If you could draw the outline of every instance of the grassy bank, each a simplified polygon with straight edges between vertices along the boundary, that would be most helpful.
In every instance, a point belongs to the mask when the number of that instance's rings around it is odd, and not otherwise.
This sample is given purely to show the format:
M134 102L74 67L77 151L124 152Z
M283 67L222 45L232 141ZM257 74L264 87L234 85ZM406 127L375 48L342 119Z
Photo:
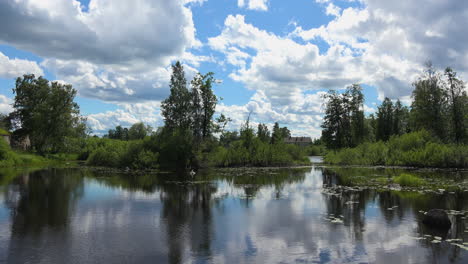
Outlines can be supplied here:
M347 148L336 151L329 151L324 158L325 162L330 164L345 165L373 165L396 166L426 167L449 168L468 168L468 145L444 144L435 139L426 131L420 131L390 138L387 142L366 143L362 144L355 148Z
M56 165L62 165L65 163L76 162L78 155L74 154L49 154L45 156L38 155L33 153L17 151L12 150L6 143L6 142L0 139L0 167L28 167Z

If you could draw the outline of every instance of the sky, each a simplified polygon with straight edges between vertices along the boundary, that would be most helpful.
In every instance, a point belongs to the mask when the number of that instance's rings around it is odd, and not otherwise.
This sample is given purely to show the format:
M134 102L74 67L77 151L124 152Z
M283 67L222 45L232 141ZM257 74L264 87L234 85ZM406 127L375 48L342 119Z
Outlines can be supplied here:
M78 92L76 100L94 134L101 134L118 125L128 126L141 121L156 127L163 125L163 119L160 114L160 102L168 96L171 65L178 60L182 62L189 81L196 73L215 72L215 78L223 81L212 88L221 99L217 107L217 115L222 113L232 119L228 129L237 130L251 112L251 124L265 123L271 126L276 122L289 128L294 136L320 137L324 106L322 96L330 89L342 90L354 83L362 84L365 97L364 111L368 114L373 113L384 98L399 99L409 105L413 83L421 73L426 62L431 61L439 70L451 65L463 80L468 80L468 1L452 0L443 1L437 0L411 1L401 0L114 0L0 0L0 113L12 112L13 92L16 77L31 73L55 81L72 84Z

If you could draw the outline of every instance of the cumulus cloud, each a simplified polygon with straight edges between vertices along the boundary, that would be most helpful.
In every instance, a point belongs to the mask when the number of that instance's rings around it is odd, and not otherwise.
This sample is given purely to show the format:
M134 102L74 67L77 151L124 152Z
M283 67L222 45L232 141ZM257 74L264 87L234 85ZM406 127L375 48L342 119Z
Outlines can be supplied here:
M268 11L268 1L270 0L238 0L238 6L242 8L243 7L244 7L251 10Z
M326 53L321 55L317 46L311 43L301 44L290 38L278 36L272 33L267 32L245 22L245 17L241 15L227 17L223 31L220 35L209 39L209 45L213 48L226 54L227 60L230 64L234 61L236 66L240 66L229 76L234 80L244 83L248 89L263 90L275 105L284 105L295 104L302 91L323 88L341 88L348 84L359 81L365 75L361 66L361 58L354 56L351 49L343 45L336 45L330 48ZM254 54L249 53L248 50L254 50Z
M40 56L69 60L79 59L101 64L119 64L126 65L143 61L149 61L156 65L166 65L172 56L182 54L186 47L194 46L199 44L195 37L195 29L192 19L191 11L183 5L182 0L168 1L160 0L156 1L144 0L129 1L123 0L91 0L87 11L82 11L79 1L43 0L6 0L0 2L0 41L13 45L18 48L30 51Z
M0 95L0 113L3 114L7 114L13 111L12 104L13 103L12 99L9 98L1 94Z
M130 102L146 100L159 100L168 94L167 84L169 77L168 69L172 60L180 59L195 66L212 58L194 55L187 50L198 47L202 44L196 39L191 10L185 4L202 4L204 0L176 0L172 1L158 0L138 0L134 1L118 0L91 0L85 9L78 1L44 0L6 0L0 2L0 43L12 45L19 49L26 50L45 58L41 65L55 74L57 78L72 84L77 88L80 95L107 101Z
M154 128L156 128L164 124L159 110L160 103L156 102L147 103L123 104L119 104L119 109L112 111L108 111L101 113L87 115L87 122L89 126L95 134L104 134L110 129L114 128L119 125L127 127L139 122L143 122L150 125Z
M16 58L12 59L8 57L1 52L0 53L0 78L4 78L8 79L15 78L24 74L34 74L38 76L43 75L43 71L36 62L27 60L19 59Z
M232 130L238 130L250 114L250 123L254 128L260 123L264 123L270 126L270 130L276 121L282 126L286 126L291 130L293 135L300 136L320 137L320 127L322 120L321 114L323 113L321 96L323 92L312 94L298 94L296 104L282 107L275 106L269 98L263 91L259 90L250 98L249 102L244 105L232 105L218 104L216 111L222 113L229 117L234 121L228 125L227 129Z
M335 16L339 16L341 11L341 8L337 6L332 3L329 3L326 8L326 14L329 15Z

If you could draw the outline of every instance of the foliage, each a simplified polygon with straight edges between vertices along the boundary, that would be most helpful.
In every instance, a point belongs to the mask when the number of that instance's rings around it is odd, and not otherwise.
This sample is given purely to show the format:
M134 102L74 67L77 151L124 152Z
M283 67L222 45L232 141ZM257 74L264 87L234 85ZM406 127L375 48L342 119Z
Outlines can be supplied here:
M191 120L191 115L189 114L191 111L191 96L190 92L187 87L187 83L183 67L181 63L178 60L175 65L172 66L172 73L170 83L170 93L169 97L164 100L161 104L161 111L165 121L165 126L169 129L181 128L182 129L188 129L190 126Z
M328 152L324 159L327 163L347 165L376 165L399 166L430 167L451 167L464 168L468 167L468 146L464 145L448 144L442 144L428 132L422 131L405 134L401 136L392 136L388 142L379 141L375 143L364 143L355 148L346 148L341 150Z
M308 156L321 156L325 155L327 150L325 146L323 145L318 145L313 144L311 145L307 146L305 150Z
M443 87L443 83L440 74L435 71L431 64L428 64L424 74L413 84L414 88L412 95L413 103L412 101L410 116L412 129L416 131L419 130L424 129L432 133L440 139L445 140L447 123L444 115L445 115L447 103L447 98L446 93Z
M398 176L394 178L394 181L402 186L411 187L416 187L420 186L424 184L424 180L416 176L409 174L403 173Z
M326 103L324 121L322 125L322 138L327 147L332 149L336 149L355 146L367 140L367 134L368 130L366 129L363 108L364 99L360 85L355 84L348 87L345 93L339 94L333 90L329 91L324 97Z
M14 111L10 114L16 129L20 129L22 134L30 136L32 145L38 153L58 152L63 145L64 138L68 136L79 137L85 135L86 129L85 120L80 116L79 107L74 101L76 94L76 90L71 85L63 84L56 82L49 83L49 81L41 77L37 78L33 75L25 75L16 79L16 87L12 90L15 95L13 107Z
M144 146L144 141L140 140L130 141L126 141L105 139L99 139L97 140L93 139L89 145L89 149L94 148L87 159L87 165L121 168L142 169L154 169L158 168L158 154L151 151Z
M242 139L232 142L229 147L219 146L210 153L208 158L210 165L220 167L243 166L277 166L300 165L305 165L310 163L308 159L304 148L294 145L281 143L273 144L265 143L257 137L253 137L250 144L248 144Z

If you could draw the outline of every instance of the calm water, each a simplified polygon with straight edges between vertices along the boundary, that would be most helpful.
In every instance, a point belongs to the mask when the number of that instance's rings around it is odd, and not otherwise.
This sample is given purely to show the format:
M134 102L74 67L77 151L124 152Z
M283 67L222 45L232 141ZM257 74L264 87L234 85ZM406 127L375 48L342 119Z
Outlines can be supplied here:
M413 192L383 191L359 188L339 187L346 182L340 174L386 174L385 170L367 169L342 169L339 173L319 167L296 169L234 169L203 172L196 176L195 182L188 182L171 175L154 176L107 174L77 169L55 169L30 172L0 171L0 262L5 263L468 263L468 247L457 246L445 240L459 238L458 245L468 242L468 223L464 215L450 216L454 224L448 232L440 232L428 229L420 223L422 215L419 211L434 208L468 210L468 192L462 190L454 193L428 194ZM432 243L435 235L442 236L442 243Z

